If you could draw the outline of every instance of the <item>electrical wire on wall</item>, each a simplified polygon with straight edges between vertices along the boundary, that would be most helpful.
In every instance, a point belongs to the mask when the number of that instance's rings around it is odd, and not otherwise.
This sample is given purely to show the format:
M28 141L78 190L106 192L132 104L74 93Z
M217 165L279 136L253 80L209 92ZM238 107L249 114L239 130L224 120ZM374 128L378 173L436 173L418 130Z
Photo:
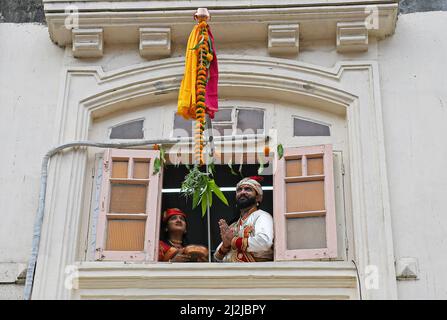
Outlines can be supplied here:
M40 243L41 231L44 215L47 184L48 176L48 167L51 157L63 150L70 148L81 147L117 148L126 148L151 145L156 144L174 144L180 142L180 139L151 139L147 140L132 141L120 142L112 142L106 143L87 141L79 141L63 144L48 151L45 155L42 161L38 209L35 219L33 231L32 251L28 265L24 293L24 299L29 300L31 299L34 277Z
M360 277L357 265L355 261L356 260L351 260L353 263L355 267L357 275L358 288L359 292L359 296L360 300L364 300L362 298L362 289L361 284Z
M127 148L147 146L158 144L167 145L173 145L177 143L185 143L186 141L180 138L163 139L159 138L158 139L136 140L121 142L105 142L83 141L77 141L63 144L48 151L43 158L41 168L41 173L39 194L38 207L34 223L31 256L28 265L24 293L24 300L31 300L34 278L38 255L45 209L45 204L48 176L48 169L51 157L65 149L83 147L112 148L124 149ZM212 151L214 148L214 139L210 138L210 145ZM257 136L252 138L256 141L259 139L265 139L265 136L259 137ZM232 137L232 141L239 140L243 140ZM226 139L215 139L224 141Z

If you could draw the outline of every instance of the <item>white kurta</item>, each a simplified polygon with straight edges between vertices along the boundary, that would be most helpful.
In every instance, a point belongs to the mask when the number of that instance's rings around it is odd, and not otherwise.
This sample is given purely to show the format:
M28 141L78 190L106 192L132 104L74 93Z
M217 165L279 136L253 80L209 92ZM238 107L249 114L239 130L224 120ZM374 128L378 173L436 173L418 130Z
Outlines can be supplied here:
M234 231L234 236L246 239L244 248L232 248L223 258L219 256L219 248L223 245L220 243L216 250L214 256L217 261L230 262L268 261L273 261L273 242L274 238L273 225L273 217L268 213L260 209L251 213L248 217L240 218L229 227Z

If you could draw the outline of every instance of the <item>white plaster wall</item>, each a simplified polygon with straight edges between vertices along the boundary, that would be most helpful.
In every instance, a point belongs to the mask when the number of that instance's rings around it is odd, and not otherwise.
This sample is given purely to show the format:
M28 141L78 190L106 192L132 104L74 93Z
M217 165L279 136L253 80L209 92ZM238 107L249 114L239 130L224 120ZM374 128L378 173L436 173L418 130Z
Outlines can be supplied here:
M445 203L447 192L447 62L446 58L447 44L444 31L447 30L447 12L432 12L400 15L395 35L379 43L379 54L381 77L384 126L395 252L396 259L403 257L414 257L418 259L420 272L418 281L398 281L398 293L400 299L447 299L447 293L447 239L447 219Z
M293 54L277 56L276 57L307 63L330 68L340 61L376 60L378 55L377 45L378 43L376 39L369 39L369 48L367 52L349 53L340 54L336 50L335 38L332 40L327 40L309 41L300 43L300 50L299 54ZM99 58L79 59L73 57L71 45L67 47L64 64L68 66L101 66L105 72L107 72L157 59L150 59L142 58L139 53L137 44L118 44L104 44L104 52L103 57ZM227 42L220 43L216 41L216 47L217 55L226 54L251 56L270 57L267 48L267 40L263 41L239 42ZM184 57L185 53L186 43L178 43L172 42L170 58L177 57Z
M420 281L398 281L399 299L447 298L447 275L443 272L447 267L446 246L447 220L444 203L447 186L447 173L445 166L447 155L447 80L446 41L442 31L447 29L447 12L433 12L412 14L400 16L395 35L378 43L373 39L367 53L344 55L336 54L334 42L302 43L300 55L288 58L329 67L342 60L378 60L380 65L386 152L396 259L413 256L419 260ZM100 65L107 71L147 61L140 57L136 46L106 46L103 59L73 60L68 47L64 59L64 51L51 43L46 26L30 24L0 24L0 135L4 137L2 155L0 159L0 205L2 216L0 227L0 263L26 263L31 249L32 229L37 203L41 158L52 145L54 130L54 119L63 65ZM259 43L227 44L218 47L218 53L268 56L265 43ZM0 283L0 298L20 298L22 286ZM172 57L184 55L184 47L175 45Z
M0 130L2 153L0 160L0 208L2 222L0 224L0 269L4 266L10 268L11 264L26 264L31 251L32 231L37 206L41 163L42 157L52 144L53 126L63 58L63 50L51 43L46 26L35 24L13 24L1 23L0 28ZM22 299L23 286L14 285L15 276L0 274L0 299Z

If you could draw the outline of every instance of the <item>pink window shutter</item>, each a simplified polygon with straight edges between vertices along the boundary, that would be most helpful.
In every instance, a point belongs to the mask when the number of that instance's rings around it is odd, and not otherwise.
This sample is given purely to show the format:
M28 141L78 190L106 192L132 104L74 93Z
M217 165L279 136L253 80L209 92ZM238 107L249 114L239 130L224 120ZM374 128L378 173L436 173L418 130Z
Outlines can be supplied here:
M274 176L274 212L275 234L275 260L308 260L333 258L337 257L337 246L333 164L332 145L327 145L291 148L285 148L283 159L277 161L277 166Z
M159 151L143 150L107 149L104 154L102 180L96 246L95 260L140 261L156 261L158 245L158 238L161 177L160 173L153 175L154 161L159 155Z

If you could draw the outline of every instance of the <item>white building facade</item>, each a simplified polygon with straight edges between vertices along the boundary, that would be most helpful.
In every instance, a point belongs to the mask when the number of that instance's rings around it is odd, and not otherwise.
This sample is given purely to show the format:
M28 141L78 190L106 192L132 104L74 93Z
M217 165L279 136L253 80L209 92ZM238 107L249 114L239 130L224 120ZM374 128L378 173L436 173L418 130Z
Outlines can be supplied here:
M0 226L0 298L22 299L24 289L34 299L331 299L447 299L445 243L446 217L442 216L447 177L443 164L447 154L445 123L447 119L446 43L441 31L447 29L447 11L407 12L408 7L395 1L350 0L258 1L86 1L43 0L46 24L1 23L0 83L2 107L1 128L5 141L0 190L4 221ZM45 198L42 202L41 164L46 152L58 146L77 141L116 142L128 124L141 124L139 139L175 139L177 96L183 73L186 42L194 23L193 14L199 6L209 8L219 64L219 102L221 110L231 110L229 125L238 130L241 110L261 112L263 133L284 146L287 160L300 161L309 173L316 150L305 158L306 150L323 146L321 160L330 154L330 162L317 175L333 184L324 187L321 214L314 209L288 209L290 195L287 183L301 181L273 172L272 209L278 247L281 242L292 255L275 255L275 261L246 264L192 263L182 264L156 262L163 182L170 178L166 170L148 177L153 207L147 218L143 259L137 260L132 256L104 260L97 242L104 185L104 147L74 147L50 156ZM289 241L306 241L298 236L306 227L321 231L325 249L312 257L305 247L295 248ZM259 152L257 146L245 148L237 142L228 150L224 142L215 141L224 158L235 151L248 157ZM28 284L23 284L28 263L36 257L36 268L28 270ZM43 206L41 224L36 216L40 202ZM280 162L273 147L271 164ZM289 215L291 211L307 211L307 215ZM294 224L301 216L304 228ZM168 148L170 156L179 152Z

